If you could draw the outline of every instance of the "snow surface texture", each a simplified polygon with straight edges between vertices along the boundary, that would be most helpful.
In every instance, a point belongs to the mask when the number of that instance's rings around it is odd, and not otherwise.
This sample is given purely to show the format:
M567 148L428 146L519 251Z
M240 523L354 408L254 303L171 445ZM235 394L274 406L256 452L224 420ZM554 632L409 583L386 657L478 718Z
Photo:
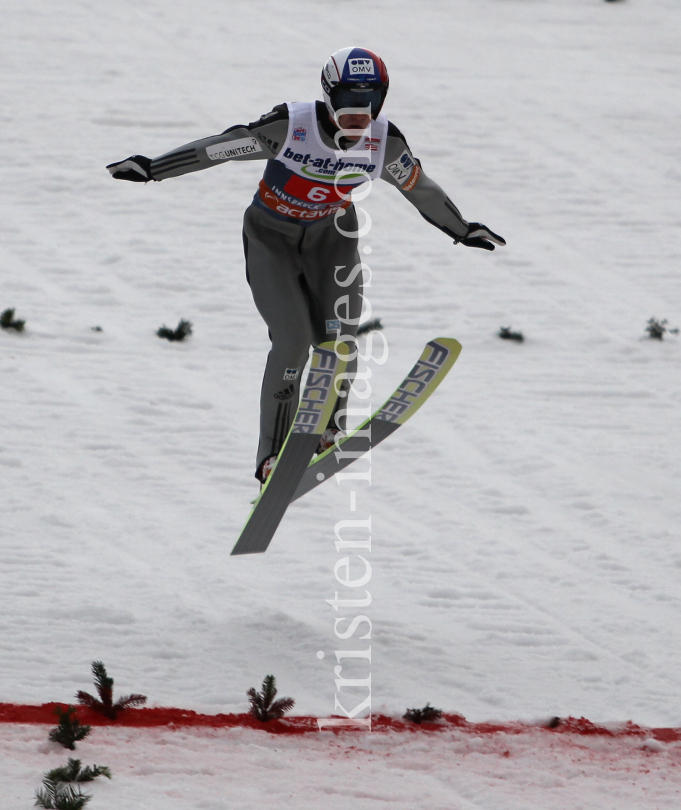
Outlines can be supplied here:
M399 810L522 810L548 808L591 810L677 810L681 791L681 746L629 739L578 738L537 733L518 736L504 734L471 738L461 732L446 732L428 740L420 735L363 734L344 741L326 732L312 737L281 737L247 729L224 731L201 729L168 730L97 729L75 754L86 764L109 765L113 778L82 786L92 797L91 810L178 808L190 810L228 810L252 808L323 808L329 810L392 808ZM66 751L46 742L42 726L11 726L3 728L0 738L0 772L8 808L30 807L31 787L39 787L42 770L66 764ZM14 785L29 786L20 792Z
M0 702L72 701L76 689L91 689L90 662L104 660L120 694L143 692L155 704L213 712L245 711L247 689L275 673L281 694L296 698L295 712L327 716L334 712L334 651L371 648L372 707L395 716L427 702L473 719L516 720L570 715L659 726L681 726L681 577L680 338L643 339L651 315L681 326L678 136L681 11L677 0L462 0L415 5L405 2L129 2L110 4L8 0L3 6L0 91L5 156L0 187L0 311L14 306L26 333L0 332L0 475L3 509L0 525ZM470 220L482 221L509 241L493 254L453 246L386 184L376 183L363 205L372 215L369 301L385 326L391 354L385 366L370 362L373 407L384 401L432 336L453 335L465 348L450 377L409 426L377 448L371 460L372 485L327 483L291 507L266 555L229 559L253 495L258 393L269 341L244 279L240 224L264 164L231 165L149 186L112 181L103 166L134 153L152 155L256 117L281 101L318 97L319 68L329 53L354 42L381 53L392 75L386 113L403 130L414 152ZM353 737L358 754L327 738L280 741L255 732L97 730L78 750L84 761L112 766L114 781L93 787L95 808L340 807L349 796L356 807L503 808L678 807L678 748L643 752L638 741L535 744L497 740ZM372 517L371 606L337 613L325 602L338 591L334 527L338 520ZM1 727L3 793L17 807L29 806L43 772L66 758L43 746L44 727ZM336 639L333 619L362 612L374 623L371 641ZM166 343L153 333L192 320L195 334L184 343ZM366 677L367 661L344 662L343 677ZM526 334L521 345L495 337L502 324ZM343 689L348 709L368 691Z

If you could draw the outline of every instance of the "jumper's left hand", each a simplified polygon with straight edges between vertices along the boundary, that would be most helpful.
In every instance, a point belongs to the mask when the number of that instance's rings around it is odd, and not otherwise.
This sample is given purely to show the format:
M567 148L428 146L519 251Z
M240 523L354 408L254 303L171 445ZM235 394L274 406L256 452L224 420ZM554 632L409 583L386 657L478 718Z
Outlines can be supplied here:
M485 226L479 223L469 223L468 231L465 237L458 241L462 244L469 247L480 248L491 251L495 249L495 244L502 246L506 245L506 241L500 236L493 232Z

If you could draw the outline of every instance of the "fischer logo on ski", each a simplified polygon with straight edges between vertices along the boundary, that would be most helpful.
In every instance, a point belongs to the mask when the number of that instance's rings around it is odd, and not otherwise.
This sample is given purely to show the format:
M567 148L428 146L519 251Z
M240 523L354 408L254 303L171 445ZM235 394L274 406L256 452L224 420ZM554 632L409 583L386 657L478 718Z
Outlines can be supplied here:
M426 345L417 363L393 394L375 413L355 430L337 440L334 445L311 460L292 498L296 500L364 455L394 432L418 411L443 380L458 357L461 350L461 344L453 338L437 338Z
M291 428L291 434L322 434L326 428L326 422L323 423L323 429L319 430L330 390L333 385L335 377L334 373L338 358L334 351L319 349L315 354L314 358L316 365L311 367L305 387L302 394L294 422Z
M277 529L315 451L332 415L338 396L338 381L347 367L348 344L329 341L314 349L310 368L293 424L279 454L276 465L267 480L231 553L237 555L265 552Z
M373 418L388 422L398 421L405 411L413 405L417 398L421 396L438 371L442 368L451 353L451 349L436 341L431 341L426 346L432 351L427 360L420 359L398 389L393 394L389 400L375 413Z

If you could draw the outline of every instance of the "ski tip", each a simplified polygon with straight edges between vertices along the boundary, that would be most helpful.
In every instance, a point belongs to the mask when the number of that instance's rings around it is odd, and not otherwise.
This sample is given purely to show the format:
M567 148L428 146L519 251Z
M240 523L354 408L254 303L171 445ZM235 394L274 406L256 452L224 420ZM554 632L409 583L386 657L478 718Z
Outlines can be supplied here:
M462 344L454 338L448 337L439 337L434 339L433 343L437 343L447 348L450 353L450 364L454 363L458 358L462 350Z
M457 339L449 337L437 337L434 341L456 348L460 351L462 349L462 345Z

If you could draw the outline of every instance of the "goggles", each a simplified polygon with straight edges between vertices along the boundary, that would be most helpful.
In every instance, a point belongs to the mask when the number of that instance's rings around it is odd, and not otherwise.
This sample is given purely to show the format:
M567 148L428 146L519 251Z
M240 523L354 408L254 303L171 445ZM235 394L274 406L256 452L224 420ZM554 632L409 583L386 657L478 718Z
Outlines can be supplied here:
M371 117L375 118L380 111L385 99L387 90L383 85L374 85L366 87L339 84L332 88L330 95L331 103L335 112L348 108L358 108L363 112L370 108Z

